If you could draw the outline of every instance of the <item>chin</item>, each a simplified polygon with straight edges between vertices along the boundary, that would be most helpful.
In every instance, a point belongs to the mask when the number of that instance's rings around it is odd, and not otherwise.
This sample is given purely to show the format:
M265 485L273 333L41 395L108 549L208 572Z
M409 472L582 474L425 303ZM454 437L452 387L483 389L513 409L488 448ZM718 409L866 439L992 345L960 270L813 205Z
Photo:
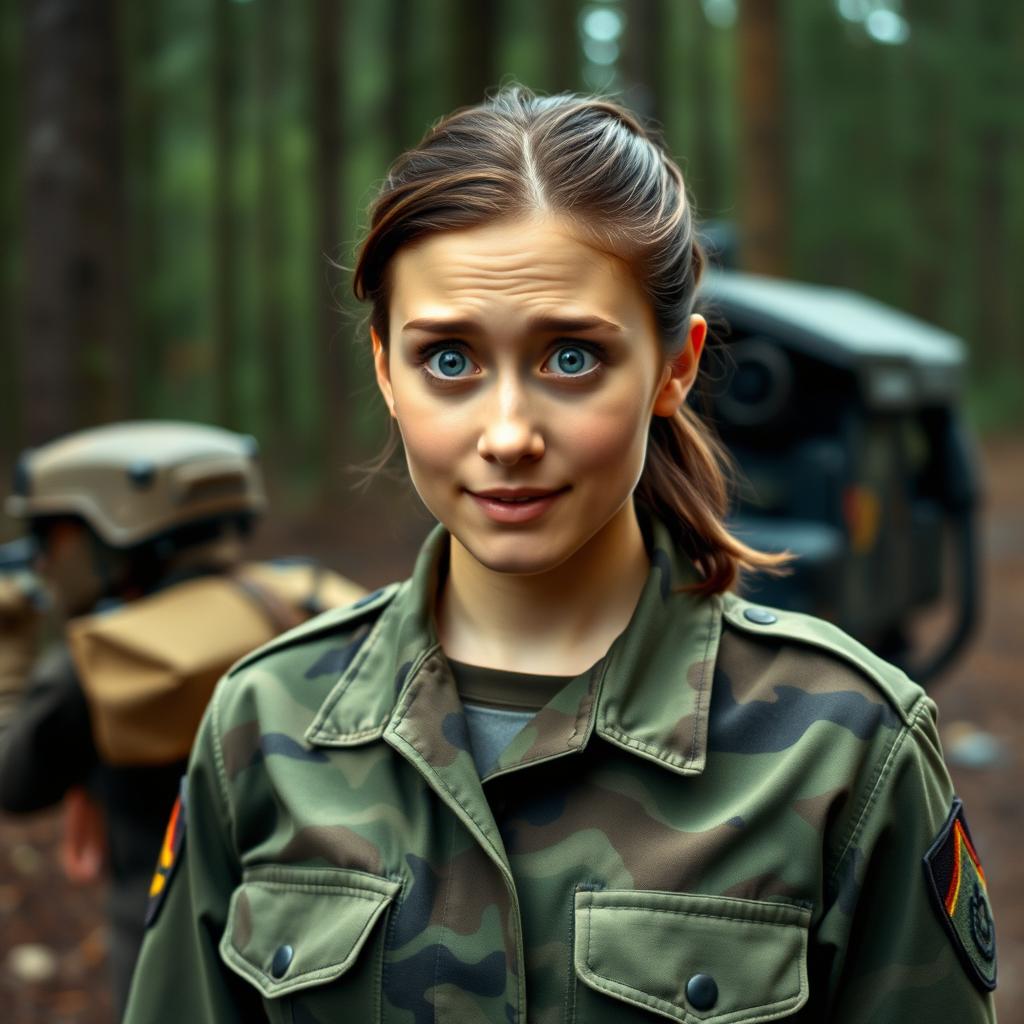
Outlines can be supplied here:
M463 546L479 563L492 572L514 575L536 575L554 569L569 557L570 552L553 550L551 545L524 532L521 536L511 536L498 539L482 540L475 538L458 538Z

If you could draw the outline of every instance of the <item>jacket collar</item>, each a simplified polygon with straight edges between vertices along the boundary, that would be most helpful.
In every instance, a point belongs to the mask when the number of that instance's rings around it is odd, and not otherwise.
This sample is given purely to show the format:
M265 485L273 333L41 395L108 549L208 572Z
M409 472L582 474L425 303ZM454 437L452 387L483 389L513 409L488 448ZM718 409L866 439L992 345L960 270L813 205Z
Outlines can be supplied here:
M512 770L519 764L581 749L595 732L607 741L682 775L700 774L705 766L711 682L721 631L722 614L720 598L702 599L679 589L697 578L694 568L662 523L652 520L643 524L652 566L631 621L606 654L590 671L577 679L538 713L535 731L517 739L499 762L498 771ZM444 663L433 622L432 603L448 560L449 534L437 526L423 545L411 578L401 585L370 631L358 631L359 650L322 705L305 736L314 745L348 747L381 738L386 728L408 713L407 685L422 671L438 677L431 684L439 713L449 713L455 684L445 680Z

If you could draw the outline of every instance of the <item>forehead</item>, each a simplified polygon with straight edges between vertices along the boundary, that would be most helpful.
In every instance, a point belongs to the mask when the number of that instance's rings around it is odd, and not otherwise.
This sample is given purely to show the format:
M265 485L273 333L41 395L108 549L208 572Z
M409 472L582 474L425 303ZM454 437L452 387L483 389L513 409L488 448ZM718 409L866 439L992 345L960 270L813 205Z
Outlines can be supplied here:
M585 240L569 221L545 213L461 230L432 234L397 252L391 268L390 321L398 329L410 319L451 313L512 316L572 307L573 311L595 314L621 322L623 326L651 325L654 319L648 301L627 262Z

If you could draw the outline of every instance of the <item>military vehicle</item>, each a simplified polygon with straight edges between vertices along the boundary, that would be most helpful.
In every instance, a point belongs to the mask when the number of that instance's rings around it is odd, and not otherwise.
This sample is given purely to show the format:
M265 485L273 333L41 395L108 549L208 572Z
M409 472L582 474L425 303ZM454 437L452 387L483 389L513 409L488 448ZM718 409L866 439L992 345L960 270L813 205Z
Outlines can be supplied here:
M924 683L932 681L963 647L976 621L979 578L975 533L979 488L976 460L959 405L965 378L965 345L957 337L862 295L844 290L715 268L702 287L702 302L723 345L703 395L704 408L739 465L739 501L731 526L745 541L768 551L790 550L798 556L791 576L752 581L745 595L766 604L814 613L831 620ZM912 640L915 617L942 604L953 608L945 634L922 650Z

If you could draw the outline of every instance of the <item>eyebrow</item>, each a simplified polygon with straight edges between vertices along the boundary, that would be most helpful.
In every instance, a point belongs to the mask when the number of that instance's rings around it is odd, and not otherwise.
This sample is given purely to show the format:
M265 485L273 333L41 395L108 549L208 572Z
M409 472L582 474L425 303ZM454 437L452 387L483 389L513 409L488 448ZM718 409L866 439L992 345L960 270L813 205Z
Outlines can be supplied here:
M530 330L554 333L559 332L571 333L597 329L610 330L620 334L623 330L621 326L613 322L597 316L565 317L543 315L530 318L527 324ZM416 330L444 336L480 332L480 325L470 319L444 319L422 318L407 322L402 330Z

